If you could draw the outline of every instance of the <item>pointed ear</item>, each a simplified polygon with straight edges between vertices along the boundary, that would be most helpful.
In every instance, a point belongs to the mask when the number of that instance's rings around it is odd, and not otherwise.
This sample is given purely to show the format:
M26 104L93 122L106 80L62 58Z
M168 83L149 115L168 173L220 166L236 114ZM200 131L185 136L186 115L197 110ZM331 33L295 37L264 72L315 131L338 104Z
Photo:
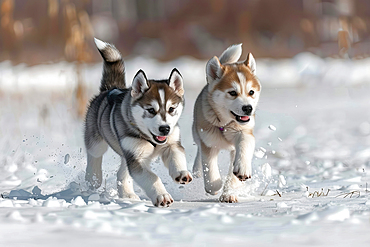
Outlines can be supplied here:
M149 87L146 75L145 75L144 71L140 70L139 70L135 76L133 80L132 85L131 95L133 98L137 98L141 96Z
M183 79L179 71L175 68L174 68L171 73L169 79L169 86L174 89L174 90L178 95L183 96L184 92L183 83Z
M256 75L256 63L254 58L252 54L250 53L249 53L246 60L244 62L245 65L248 66L253 74Z
M237 44L229 47L223 52L219 58L219 60L221 64L232 63L236 63L239 59L242 54L242 44Z
M211 83L213 81L221 78L224 72L224 68L221 64L219 60L215 55L213 58L209 60L206 66L206 69L207 83Z

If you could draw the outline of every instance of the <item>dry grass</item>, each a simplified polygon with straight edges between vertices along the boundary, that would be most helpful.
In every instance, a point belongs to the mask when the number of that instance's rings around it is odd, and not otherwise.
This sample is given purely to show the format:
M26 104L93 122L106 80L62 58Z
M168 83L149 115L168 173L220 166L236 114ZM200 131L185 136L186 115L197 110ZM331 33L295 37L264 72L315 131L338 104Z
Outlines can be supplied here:
M353 191L346 193L342 193L336 196L336 197L340 197L343 196L343 198L350 197L348 198L352 198L352 196L357 195L357 198L360 197L361 194L359 190L355 190L357 191Z
M328 196L328 195L330 191L330 189L327 189L327 190L326 194L323 189L322 187L321 190L322 191L318 191L310 192L308 191L308 187L306 187L308 192L309 192L308 198L309 197L314 198L316 194L316 197L324 196Z

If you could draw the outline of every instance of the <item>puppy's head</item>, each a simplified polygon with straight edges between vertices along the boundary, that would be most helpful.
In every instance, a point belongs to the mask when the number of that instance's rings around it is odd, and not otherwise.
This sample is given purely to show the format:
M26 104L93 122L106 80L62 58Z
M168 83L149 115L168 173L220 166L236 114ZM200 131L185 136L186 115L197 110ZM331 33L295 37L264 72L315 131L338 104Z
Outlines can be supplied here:
M208 88L212 99L215 105L214 110L224 119L228 121L234 120L240 124L246 124L250 121L250 117L254 115L259 98L261 89L261 85L256 76L256 64L253 55L249 53L246 60L238 63L236 62L241 54L241 46L235 48L235 46L229 48L221 55L219 60L216 56L209 60L207 64L206 69ZM238 56L231 56L236 53L240 54Z
M138 128L156 144L166 144L168 137L173 131L178 121L183 109L184 100L183 98L184 92L182 76L177 69L173 69L168 79L164 80L148 80L144 72L141 70L136 74L133 80L131 93L132 99L132 114Z

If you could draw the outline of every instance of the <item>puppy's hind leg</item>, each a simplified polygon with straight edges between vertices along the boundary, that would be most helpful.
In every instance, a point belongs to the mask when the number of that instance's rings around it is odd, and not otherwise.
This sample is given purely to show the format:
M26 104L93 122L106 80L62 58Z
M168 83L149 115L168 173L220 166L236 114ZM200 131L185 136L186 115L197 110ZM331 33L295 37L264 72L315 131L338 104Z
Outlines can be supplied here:
M127 165L125 157L121 157L121 165L118 171L117 176L117 186L120 199L121 198L127 198L135 200L140 200L140 198L135 194L133 186L133 180L129 173L129 171Z
M100 142L95 143L91 145L87 149L87 166L86 170L85 179L89 185L90 189L96 189L100 187L102 182L102 158L103 154L107 151L108 147L108 145L105 141L101 140Z

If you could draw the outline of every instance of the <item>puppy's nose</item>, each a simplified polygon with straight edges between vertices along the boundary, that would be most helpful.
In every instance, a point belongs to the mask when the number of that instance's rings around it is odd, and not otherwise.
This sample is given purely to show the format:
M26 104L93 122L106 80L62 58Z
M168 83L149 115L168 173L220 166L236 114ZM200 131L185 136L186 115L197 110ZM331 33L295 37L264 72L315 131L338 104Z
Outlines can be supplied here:
M253 109L251 105L243 105L242 108L243 112L247 115L250 115Z
M168 135L168 134L170 131L170 126L166 125L163 125L159 127L159 129L160 133L164 135Z

